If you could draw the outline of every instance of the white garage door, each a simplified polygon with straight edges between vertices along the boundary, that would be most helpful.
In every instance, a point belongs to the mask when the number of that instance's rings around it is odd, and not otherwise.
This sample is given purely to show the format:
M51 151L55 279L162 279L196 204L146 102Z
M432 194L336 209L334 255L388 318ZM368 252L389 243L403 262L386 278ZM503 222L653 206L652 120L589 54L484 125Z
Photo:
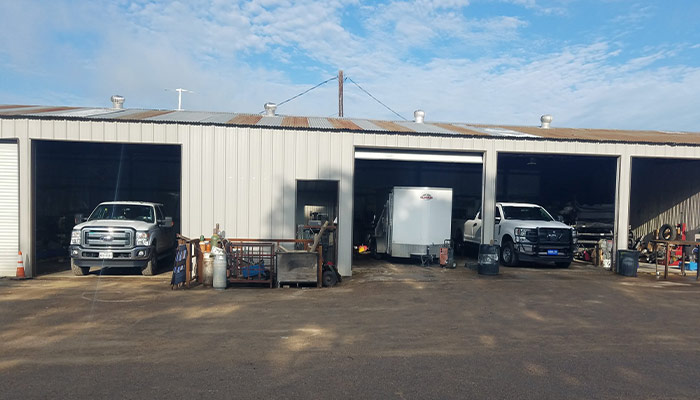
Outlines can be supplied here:
M439 152L416 151L388 149L361 149L357 148L355 152L355 159L374 160L407 161L434 162L451 163L474 163L479 164L483 163L483 158L481 154L477 153Z
M19 189L18 148L16 143L0 142L0 276L15 276L17 265L17 256L19 248Z

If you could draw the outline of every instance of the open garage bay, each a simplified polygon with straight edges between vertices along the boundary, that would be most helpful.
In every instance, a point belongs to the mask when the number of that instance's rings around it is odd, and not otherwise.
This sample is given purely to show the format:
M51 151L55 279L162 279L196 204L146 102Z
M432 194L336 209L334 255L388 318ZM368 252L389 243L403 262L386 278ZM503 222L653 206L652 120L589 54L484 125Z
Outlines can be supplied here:
M69 269L68 247L72 228L82 217L87 217L99 202L119 200L163 202L165 214L174 218L175 228L179 232L181 179L181 151L179 145L158 145L47 141L33 141L33 198L34 250L38 274Z

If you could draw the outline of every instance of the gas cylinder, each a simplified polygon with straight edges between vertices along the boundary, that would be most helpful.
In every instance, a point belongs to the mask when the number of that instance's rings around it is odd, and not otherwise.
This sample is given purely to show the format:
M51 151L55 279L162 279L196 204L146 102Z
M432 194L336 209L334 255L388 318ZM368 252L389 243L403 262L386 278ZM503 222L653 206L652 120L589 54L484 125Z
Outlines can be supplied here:
M213 287L216 289L225 289L227 285L227 280L226 273L227 267L226 256L221 252L217 252L214 257L213 270Z

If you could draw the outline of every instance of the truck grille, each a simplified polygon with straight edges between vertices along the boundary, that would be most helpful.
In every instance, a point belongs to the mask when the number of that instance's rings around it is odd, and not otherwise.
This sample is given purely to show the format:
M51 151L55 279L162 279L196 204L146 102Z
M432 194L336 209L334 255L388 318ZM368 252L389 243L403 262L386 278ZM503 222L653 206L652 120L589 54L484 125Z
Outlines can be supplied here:
M89 229L83 230L83 247L90 248L128 248L133 247L134 233L133 229L116 229L99 228L95 229Z
M538 238L540 244L571 244L571 229L544 228L538 228Z

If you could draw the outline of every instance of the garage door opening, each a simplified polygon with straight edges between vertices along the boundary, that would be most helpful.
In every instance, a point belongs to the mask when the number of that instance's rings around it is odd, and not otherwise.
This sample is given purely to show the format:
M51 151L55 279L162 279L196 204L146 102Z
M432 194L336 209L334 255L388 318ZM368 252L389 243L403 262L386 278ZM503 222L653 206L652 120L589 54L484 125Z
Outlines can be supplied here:
M617 158L611 157L549 155L537 154L500 154L498 160L497 201L533 203L544 207L556 219L576 228L579 234L579 248L576 256L586 259L586 250L590 251L600 239L614 239Z
M663 227L667 234L677 239L695 240L700 231L700 182L696 178L700 172L700 160L667 159L651 158L633 158L630 194L630 224L635 242L635 249L640 250L647 261L654 262L649 240L654 239L658 231Z
M33 246L36 274L42 274L70 269L68 249L72 227L91 212L98 203L105 201L123 200L146 201L162 203L166 214L173 217L176 231L180 232L181 154L180 145L123 144L50 141L32 141L33 177Z
M322 249L324 262L329 262L337 265L337 238L336 233L338 229L337 218L339 209L338 202L338 192L339 188L338 181L322 180L297 180L297 190L295 220L297 228L297 239L314 239L314 235L319 233L323 224L327 221L330 225L336 224L332 231L328 231L321 237L320 242Z
M353 218L353 246L370 245L375 226L394 187L427 187L452 189L452 204L449 236L461 239L464 222L475 214L481 205L482 193L482 167L480 154L438 153L417 153L360 150L356 152L354 179Z

